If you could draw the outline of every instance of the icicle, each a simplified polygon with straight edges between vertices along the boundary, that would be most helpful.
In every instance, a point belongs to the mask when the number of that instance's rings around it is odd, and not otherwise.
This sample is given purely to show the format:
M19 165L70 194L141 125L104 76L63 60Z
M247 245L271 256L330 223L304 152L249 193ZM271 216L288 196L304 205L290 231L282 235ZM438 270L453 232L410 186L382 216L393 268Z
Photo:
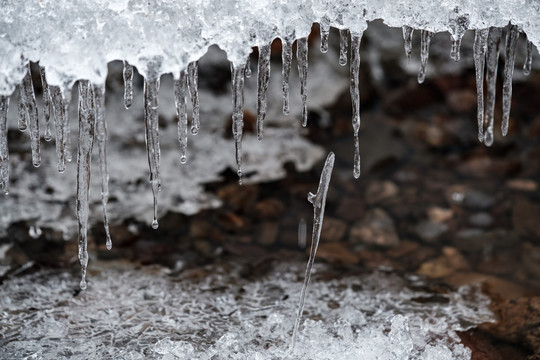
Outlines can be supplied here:
M423 83L425 79L425 72L428 59L429 55L429 50L431 38L433 37L433 33L426 30L421 30L421 65L418 76L418 83Z
M233 109L232 118L232 131L235 142L235 154L238 170L237 170L240 186L242 183L242 136L244 123L243 120L243 101L244 75L245 65L235 66L231 64L232 76Z
M412 44L413 28L409 26L403 26L402 29L404 41L404 47L405 53L407 57L408 62L410 62L411 55L412 51Z
M108 213L107 210L107 206L109 194L109 176L107 162L107 124L104 116L105 102L105 85L95 86L93 89L95 101L94 105L95 109L95 123L96 139L99 151L99 158L101 178L101 191L104 225L106 236L106 246L109 251L112 247L112 242L110 234Z
M187 129L188 125L187 123L186 100L187 90L186 73L183 69L180 73L180 76L178 80L175 80L174 87L175 98L176 112L178 119L178 137L180 148L180 161L182 164L186 163L187 143Z
M77 199L76 203L78 224L78 255L82 270L82 276L80 286L82 290L86 290L86 273L88 261L87 242L87 231L89 207L88 201L89 195L91 160L91 155L93 146L95 118L94 117L94 99L91 84L86 80L79 80L79 134L77 164Z
M188 83L192 105L193 111L193 115L191 129L191 133L195 135L198 133L200 127L199 112L199 107L198 84L198 62L196 61L188 64Z
M351 53L350 76L350 89L352 105L352 122L354 138L354 165L353 174L354 178L359 178L360 174L360 163L359 142L360 114L360 104L359 81L360 57L360 45L362 34L351 34Z
M23 132L27 129L27 120L26 115L27 117L26 102L25 94L22 83L18 89L18 129Z
M269 82L270 72L270 65L271 45L259 46L258 72L258 80L257 84L258 88L257 105L257 137L260 142L263 137L263 123L265 118L267 105L267 91Z
M27 72L22 83L22 91L24 92L25 108L30 130L30 135L32 154L32 163L35 167L39 167L41 162L40 149L40 142L39 123L38 112L32 80L31 74L30 63L27 64Z
M45 128L44 139L49 142L52 138L51 129L51 124L50 119L53 108L52 107L52 102L50 90L46 77L45 68L42 66L40 66L40 74L42 83L43 93L44 114L45 122Z
M152 224L153 230L158 228L157 214L158 200L158 192L161 191L161 184L159 167L160 161L159 130L159 112L158 97L160 82L159 78L147 78L144 82L144 106L145 128L145 136L150 174L149 178L152 188L154 203L154 216Z
M283 103L283 114L288 115L290 110L289 107L289 80L292 58L292 43L287 39L282 39L282 81Z
M474 50L474 56L476 80L477 94L477 113L478 135L478 140L482 143L484 135L483 127L484 115L484 93L483 89L484 77L484 71L486 55L487 37L488 37L489 29L477 29L475 32L475 39L473 48Z
M56 150L59 161L57 167L59 172L62 173L65 171L67 147L67 137L69 136L66 128L68 127L68 108L69 100L63 96L59 87L53 86L55 87L50 87L52 100L55 113L56 144Z
M300 323L304 308L305 299L310 281L313 266L320 238L323 223L327 192L328 190L330 181L335 159L335 155L331 152L327 156L324 167L322 171L318 189L316 194L309 193L308 197L308 201L313 204L314 210L314 218L312 234L312 240L309 259L306 268L305 277L301 292L296 319L293 331L292 340L289 352L290 353L294 352Z
M469 27L470 23L469 17L466 15L459 15L459 9L460 8L456 7L450 19L450 31L452 40L452 44L450 56L456 62L460 60L460 53L461 41L463 36Z
M128 62L124 60L123 78L124 80L124 96L125 108L128 109L130 108L132 104L133 92L133 66L128 63Z
M0 96L0 191L4 192L7 195L9 192L9 162L8 141L7 134L8 130L7 125L7 117L9 102L9 96Z
M320 35L321 39L320 50L323 53L327 53L329 45L329 38L330 28L328 25L324 24L320 24Z
M252 74L250 60L250 56L248 56L246 63L245 76L246 78L250 78Z
M307 38L301 38L297 40L297 59L299 75L301 87L301 97L303 106L302 111L302 126L305 127L307 126L307 119L308 115L307 108L307 81L308 59L308 43Z
M532 48L533 44L531 41L527 40L527 48L526 59L523 66L523 74L526 76L530 75L532 64L533 49Z
M341 29L339 30L340 38L340 49L339 64L344 67L347 63L347 57L348 37L348 30L346 29Z
M485 114L485 121L487 128L484 134L484 145L489 146L493 145L494 114L496 95L496 88L497 72L499 56L499 47L502 30L502 28L490 27L487 46L486 67L486 82L487 88Z
M519 32L517 25L509 25L506 40L506 52L503 79L503 87L502 104L503 110L502 127L502 135L506 137L508 130L508 125L510 113L512 90L512 81L515 59L515 54Z

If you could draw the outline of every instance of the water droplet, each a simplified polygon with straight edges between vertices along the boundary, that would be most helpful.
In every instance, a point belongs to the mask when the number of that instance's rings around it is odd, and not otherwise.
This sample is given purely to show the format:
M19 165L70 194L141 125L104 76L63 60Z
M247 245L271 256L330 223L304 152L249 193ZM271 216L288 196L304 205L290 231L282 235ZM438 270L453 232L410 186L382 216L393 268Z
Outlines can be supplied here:
M157 219L154 219L151 225L154 230L157 229L158 229L159 225Z

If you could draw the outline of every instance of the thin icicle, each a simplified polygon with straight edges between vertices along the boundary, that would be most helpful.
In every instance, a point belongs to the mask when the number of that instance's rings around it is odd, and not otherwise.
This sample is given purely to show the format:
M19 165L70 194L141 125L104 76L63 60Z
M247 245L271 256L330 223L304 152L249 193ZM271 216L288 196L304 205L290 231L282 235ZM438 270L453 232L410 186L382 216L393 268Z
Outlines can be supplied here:
M132 104L133 94L133 66L128 63L128 62L124 60L123 78L124 80L124 98L125 108L128 109L130 108Z
M250 78L252 74L251 68L251 64L250 57L249 55L246 62L245 76L246 78Z
M423 83L425 79L425 73L429 55L429 50L431 38L433 37L433 33L426 30L421 30L421 65L418 76L418 83Z
M153 211L154 215L152 223L152 228L157 229L159 225L157 219L158 194L161 189L160 171L159 167L160 163L159 126L159 112L158 97L160 82L159 78L147 78L144 82L144 107L145 129L145 137L150 173L149 179L151 184L154 202Z
M485 121L487 128L484 134L484 145L489 146L493 145L494 114L496 95L496 88L497 72L499 57L499 50L500 40L502 32L502 28L490 27L487 45L486 68L486 82L487 88L485 114Z
M242 185L242 136L244 123L243 120L243 105L244 99L243 97L245 65L235 66L231 63L232 79L233 107L232 120L232 131L235 142L235 154L237 166L237 172L239 179L239 184Z
M0 96L0 191L4 192L7 195L9 192L9 161L8 142L7 131L8 133L7 122L7 117L9 102L9 96Z
M186 163L187 155L187 126L188 128L186 106L187 86L186 73L183 69L180 73L179 79L174 82L175 103L176 107L176 112L178 119L178 137L180 148L180 161L182 164Z
M82 275L80 285L81 290L85 290L87 286L86 281L86 274L88 261L87 242L87 232L89 208L88 200L91 171L91 157L93 145L95 125L94 110L94 98L91 84L86 80L79 80L79 134L77 164L77 199L76 204L78 224L78 255L82 271Z
M502 104L503 112L502 125L501 127L503 136L506 136L508 131L508 126L510 114L512 91L512 79L514 70L516 46L519 35L519 31L517 25L509 25L506 40L505 62L503 78L503 85Z
M198 81L198 62L191 62L188 66L188 83L192 105L193 111L193 115L191 129L191 134L197 134L200 128L199 111Z
M329 46L329 38L330 28L328 25L324 24L320 24L320 35L321 39L320 50L323 53L327 53Z
M257 84L258 88L257 105L257 137L260 142L263 137L263 125L266 113L267 103L267 91L269 82L270 72L270 65L271 45L259 46L258 72L258 80Z
M288 115L290 111L289 106L289 80L292 58L292 43L287 39L281 39L282 45L282 81L283 103L283 114Z
M308 116L307 107L307 81L308 59L308 43L307 38L301 38L297 40L297 59L299 75L301 87L302 111L302 126L305 127L307 126L307 120Z
M31 74L30 63L27 63L27 72L23 79L22 86L22 90L24 93L26 115L29 125L32 155L32 163L35 167L39 167L41 162L40 149L40 142L39 123L38 112L32 80Z
M478 136L479 141L482 142L484 137L483 125L484 117L484 93L483 89L484 77L484 72L486 56L487 39L488 37L489 29L477 29L475 32L475 39L473 48L474 50L474 56L477 92L477 114Z
M320 238L323 223L326 201L326 197L328 190L334 164L335 160L335 156L331 151L327 157L324 167L322 171L318 189L316 194L309 193L308 197L308 201L313 204L314 212L314 217L312 235L312 240L309 259L306 268L305 277L301 292L296 319L293 331L292 339L289 353L293 353L294 351L297 339L299 327L304 308L305 300L311 276L312 270Z
M346 29L341 29L339 30L340 38L340 49L339 64L344 67L347 63L347 57L348 37L348 30Z
M18 129L23 132L27 129L27 119L26 100L25 91L24 93L23 85L21 84L18 89Z
M450 20L450 31L452 40L452 44L450 56L456 62L460 60L460 51L462 38L465 33L469 27L470 21L468 15L459 15L459 8L456 7Z
M527 40L527 48L526 59L523 66L523 74L526 76L530 75L532 64L533 51L533 47L532 49L533 44L531 41Z
M107 161L107 126L104 114L105 106L105 85L96 86L96 84L93 89L95 102L94 104L95 110L95 123L96 139L99 151L99 158L101 178L101 192L103 213L104 225L106 236L106 246L109 251L112 247L112 242L110 234L107 206L109 194L109 175Z
M412 38L414 29L412 27L408 26L403 26L402 29L404 41L404 47L405 53L407 57L408 62L410 62L411 55L412 51Z
M350 75L350 89L352 105L352 122L354 138L354 163L353 174L354 178L359 178L360 174L360 162L359 141L360 115L360 102L359 81L360 59L360 46L362 34L351 34L351 52Z
M44 139L49 142L52 138L51 129L51 122L50 120L53 109L52 106L52 102L50 90L48 83L46 79L46 74L44 66L40 66L40 75L42 83L43 93L43 101L45 124L45 128Z
M64 173L66 165L67 141L68 133L66 128L68 127L68 108L69 100L64 97L59 87L53 86L55 87L50 87L52 100L55 114L56 145L57 156L59 161L57 166L59 173Z

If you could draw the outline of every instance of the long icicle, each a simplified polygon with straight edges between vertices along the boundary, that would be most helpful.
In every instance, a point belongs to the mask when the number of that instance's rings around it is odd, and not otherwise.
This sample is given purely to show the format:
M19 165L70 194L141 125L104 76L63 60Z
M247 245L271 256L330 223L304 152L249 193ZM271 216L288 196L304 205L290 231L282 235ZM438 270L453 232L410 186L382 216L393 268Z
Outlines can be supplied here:
M231 62L232 78L233 107L232 120L232 131L235 142L235 155L237 166L237 172L239 179L239 184L242 185L242 138L244 122L243 121L243 101L244 77L245 65L235 66Z
M186 163L187 157L187 130L188 126L187 122L186 101L187 91L187 87L186 70L180 71L180 76L178 80L175 80L174 85L176 112L178 119L178 137L180 148L180 161L182 164Z
M250 57L249 55L246 62L245 75L246 78L250 78L252 74L251 65Z
M258 78L257 85L258 89L257 102L257 137L260 142L263 137L263 125L266 114L267 104L267 92L269 83L270 71L270 64L271 46L270 45L264 45L259 47L258 72Z
M320 50L323 54L328 52L329 44L329 40L330 26L326 24L320 23L320 35L321 41L320 46Z
M339 65L344 66L347 64L347 57L348 37L348 30L346 29L341 29L339 30L340 40L340 48L339 61Z
M158 194L161 190L161 184L159 164L160 164L159 123L159 112L158 97L160 82L159 78L147 78L144 82L144 107L145 129L145 137L150 173L149 179L151 184L153 196L153 215L152 228L157 230L158 226L157 214L158 202Z
M506 39L505 62L503 78L503 86L502 103L503 113L501 130L503 136L506 136L508 131L508 126L510 114L512 91L512 79L514 70L516 46L519 35L519 31L517 25L509 25Z
M65 99L59 87L55 86L50 88L55 115L56 145L56 151L58 159L58 163L57 168L60 173L64 173L66 166L67 139L66 128L68 125L68 115L67 113L69 101Z
M287 39L281 39L282 47L282 81L283 103L283 114L288 115L290 111L289 104L289 81L290 73L292 58L292 43Z
M425 73L429 55L429 50L431 38L433 37L433 33L429 31L425 30L421 30L421 66L418 75L418 83L423 83L425 79Z
M301 38L297 40L297 59L299 75L301 88L302 112L302 126L305 127L307 126L308 113L307 108L307 81L308 59L308 43L307 38Z
M133 66L128 63L128 62L124 60L123 64L124 64L123 72L124 88L124 104L126 109L130 108L132 104L133 94Z
M487 41L489 29L477 29L475 32L475 39L473 48L474 50L474 57L476 81L477 93L477 114L478 136L479 141L482 142L484 137L483 125L484 119L484 92L483 88L484 80Z
M106 235L106 247L109 251L112 247L112 242L110 234L108 213L107 208L109 193L109 175L107 161L107 125L105 117L105 84L101 85L95 85L93 89L94 94L95 122L96 139L99 152L99 159L101 178L101 193L103 213L104 227Z
M412 51L412 38L414 29L412 27L408 26L404 26L403 25L402 30L404 41L404 47L405 53L407 57L408 62L410 62L411 55Z
M191 128L191 134L197 134L200 128L199 112L199 108L198 81L198 62L191 62L188 66L188 84L192 105L193 110L193 114Z
M305 276L299 301L298 310L293 331L292 339L289 353L293 353L296 345L299 327L304 308L305 300L311 276L313 266L320 238L323 223L326 201L326 199L335 159L334 153L330 152L327 157L322 171L318 188L316 194L310 193L308 195L308 201L313 204L314 212L314 217L312 235L312 240L309 259L306 268Z
M53 110L52 106L52 102L50 89L48 83L46 79L46 74L44 66L40 66L40 75L42 83L43 93L43 103L45 124L45 128L44 139L49 142L52 138L51 129L51 115Z
M530 75L532 64L533 50L532 48L533 44L531 41L527 40L527 47L526 58L523 67L523 74L526 76Z
M79 136L77 162L77 197L76 204L78 224L78 255L81 266L82 274L80 285L81 290L85 290L87 286L86 281L86 274L88 261L87 240L87 233L89 206L88 202L89 196L89 190L91 171L91 157L93 145L95 125L94 110L94 99L91 84L86 80L79 80Z
M27 122L26 97L24 89L22 84L20 84L18 88L18 129L23 132L26 131L27 127Z
M486 95L485 118L486 130L484 133L484 144L487 146L492 146L494 139L493 133L494 125L494 115L496 95L496 88L497 72L499 57L499 50L500 40L502 32L502 28L490 27L487 44L486 67L486 79L487 91Z
M0 96L0 191L4 192L7 195L9 192L9 162L8 141L7 132L8 134L7 121L7 117L9 102L9 96Z
M359 82L360 60L360 44L362 36L362 33L358 34L351 34L351 52L350 75L350 89L352 105L352 122L354 138L354 163L353 174L354 178L360 178L360 161L361 163L359 147L359 130L361 122L360 115L360 101Z
M38 110L36 102L30 67L30 62L27 65L27 72L23 79L22 85L24 93L26 115L29 125L29 133L31 142L32 158L32 163L34 167L39 167L41 163L40 146L40 138L39 125Z

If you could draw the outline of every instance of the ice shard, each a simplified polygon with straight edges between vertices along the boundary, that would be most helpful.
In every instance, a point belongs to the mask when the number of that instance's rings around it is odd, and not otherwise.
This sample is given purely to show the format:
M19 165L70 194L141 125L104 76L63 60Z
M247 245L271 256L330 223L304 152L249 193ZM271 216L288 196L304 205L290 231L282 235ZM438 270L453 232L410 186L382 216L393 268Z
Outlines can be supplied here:
M486 84L487 88L485 110L485 123L487 128L484 134L484 144L490 147L493 143L494 115L496 96L496 85L499 56L499 52L500 40L502 32L502 28L492 27L489 30L487 45L486 64Z
M322 23L320 25L320 34L321 40L320 49L322 53L326 53L328 50L330 28L331 27L326 24Z
M64 172L66 167L68 139L69 134L68 127L69 124L68 119L69 91L65 90L63 95L60 88L56 86L50 88L55 117L56 141L56 151L58 159L58 163L57 168L60 173Z
M23 87L22 83L19 87L18 96L18 129L23 132L26 131L27 127L27 119L26 100L26 96Z
M404 41L404 48L407 59L410 63L410 61L412 50L412 38L414 29L412 27L408 26L403 26L402 29Z
M532 64L533 50L532 48L533 44L531 41L527 40L527 47L526 58L523 67L523 74L527 76L530 75Z
M307 126L308 113L307 106L307 81L308 59L308 43L307 38L301 38L297 40L297 59L301 90L302 110L302 126L305 127Z
M503 113L501 129L504 137L507 133L510 113L512 90L512 80L514 68L516 47L519 34L518 25L509 25L506 38L505 61L503 77L502 102Z
M46 74L44 66L40 66L40 75L42 83L43 93L43 109L45 122L45 126L44 139L49 142L52 138L51 127L51 115L53 111L51 95L50 90L48 83L46 79Z
M95 118L94 99L92 85L86 80L79 80L79 106L78 110L79 116L79 136L77 162L77 193L76 208L78 223L78 257L81 265L82 275L80 285L81 290L85 290L87 286L86 281L86 274L88 261L87 238L89 207L88 201L89 197L89 190L91 171L91 157L94 139L95 123Z
M159 113L158 96L160 84L160 79L151 77L144 80L144 108L145 130L145 139L150 173L149 180L151 184L153 196L153 215L152 228L157 230L158 226L157 214L158 206L158 194L161 190L160 165L159 125Z
M341 29L339 30L340 38L340 45L339 64L344 67L347 63L347 58L348 38L348 30L346 29Z
M257 137L260 142L263 137L263 125L266 114L267 102L267 93L270 75L270 65L271 45L264 45L259 47L258 74L258 78L257 85L258 89L257 96Z
M468 28L470 23L469 16L465 14L460 13L459 7L456 7L451 13L449 20L449 24L450 32L452 39L452 44L450 56L455 61L460 61L460 55L461 41L463 36Z
M32 159L32 163L35 167L39 167L41 163L40 146L40 140L39 123L38 112L32 80L31 74L30 63L27 63L27 72L22 83L22 92L24 92L24 107L26 114L22 117L28 119L30 140L31 140Z

